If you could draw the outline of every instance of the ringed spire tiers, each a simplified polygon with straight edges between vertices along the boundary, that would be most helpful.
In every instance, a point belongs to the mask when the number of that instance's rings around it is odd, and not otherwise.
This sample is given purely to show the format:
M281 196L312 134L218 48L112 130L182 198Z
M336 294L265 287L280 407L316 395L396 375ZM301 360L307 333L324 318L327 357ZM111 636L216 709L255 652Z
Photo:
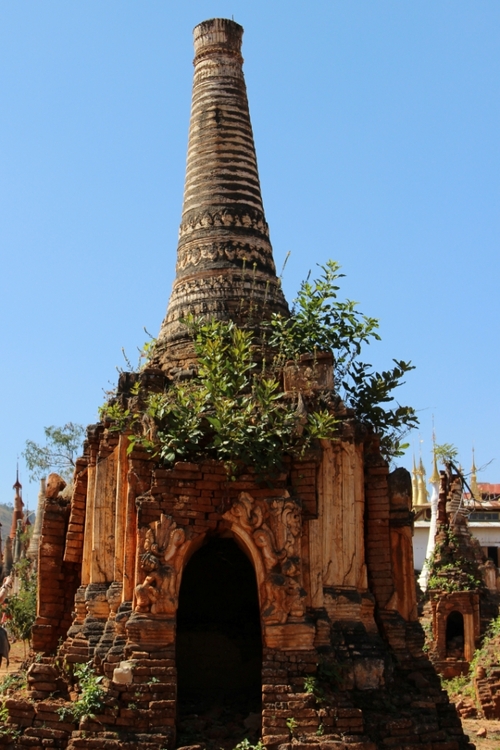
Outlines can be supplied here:
M161 366L183 365L193 356L190 340L182 320L189 314L223 320L231 320L241 326L258 327L258 323L275 312L288 315L288 308L276 274L268 228L264 213L254 143L242 66L241 48L243 28L232 20L211 18L194 28L194 76L183 208L178 241L176 275L166 317L162 324L153 361Z

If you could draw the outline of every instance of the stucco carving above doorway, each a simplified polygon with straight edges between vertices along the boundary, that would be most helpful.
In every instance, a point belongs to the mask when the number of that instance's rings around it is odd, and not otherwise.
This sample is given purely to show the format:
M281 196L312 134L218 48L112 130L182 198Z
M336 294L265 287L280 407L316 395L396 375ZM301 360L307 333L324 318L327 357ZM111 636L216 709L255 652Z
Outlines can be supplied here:
M282 497L256 498L246 492L242 492L232 506L222 517L230 523L231 530L246 548L255 566L259 591L261 615L266 645L287 648L310 648L314 637L315 627L305 622L305 593L302 583L301 544L302 518L300 505L285 492Z

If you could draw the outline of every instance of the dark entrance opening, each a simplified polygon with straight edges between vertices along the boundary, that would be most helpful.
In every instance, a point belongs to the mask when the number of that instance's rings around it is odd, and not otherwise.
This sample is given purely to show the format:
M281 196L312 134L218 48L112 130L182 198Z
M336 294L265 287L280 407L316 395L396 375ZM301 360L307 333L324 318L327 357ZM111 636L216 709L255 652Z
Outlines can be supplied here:
M458 659L464 659L464 624L463 615L457 611L452 611L447 618L446 629L446 656Z
M177 617L176 658L178 689L178 734L177 745L188 745L201 738L213 742L215 747L232 747L243 738L257 739L260 732L262 648L259 606L256 579L252 564L232 538L213 538L195 553L184 570L180 591Z
M499 563L498 548L499 547L493 546L487 548L487 554L488 558L492 560L498 568Z

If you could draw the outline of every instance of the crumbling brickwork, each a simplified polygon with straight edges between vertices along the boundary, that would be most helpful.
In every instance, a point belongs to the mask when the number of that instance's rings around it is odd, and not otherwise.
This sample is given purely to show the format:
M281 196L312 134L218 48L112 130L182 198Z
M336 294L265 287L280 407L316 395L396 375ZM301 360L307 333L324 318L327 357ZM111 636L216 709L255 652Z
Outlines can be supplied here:
M37 619L32 631L33 647L37 652L50 653L54 651L61 639L65 638L72 621L72 612L75 593L80 581L80 566L74 563L65 561L64 556L70 511L70 500L59 494L66 484L56 475L50 475L47 487L41 536L38 553L38 576L39 580L37 608Z
M260 600L271 601L267 614L261 613L264 645L262 660L262 737L271 749L300 738L314 748L324 741L368 749L400 743L440 748L467 747L459 722L422 650L423 635L415 619L411 592L406 602L397 598L402 590L397 576L407 570L401 555L411 555L411 549L401 545L401 529L412 528L402 477L389 475L370 437L366 447L367 464L353 462L360 477L339 475L347 457L363 456L363 445L347 441L325 445L322 451L303 461L291 461L271 487L259 481L251 468L232 482L222 464L180 462L168 470L144 450L124 451L122 439L102 426L90 430L85 459L98 476L97 466L110 461L116 479L112 480L106 467L98 472L105 486L113 490L109 521L94 517L92 534L114 528L114 544L98 546L99 562L87 565L76 601L77 613L59 656L72 663L93 658L105 677L109 708L93 721L86 721L67 747L92 747L91 739L103 741L116 731L124 742L142 733L143 741L174 744L177 714L176 695L175 612L179 593L155 610L158 599L145 582L149 574L141 567L140 558L150 539L159 544L163 525L168 524L166 538L176 533L177 552L170 557L171 579L181 572L191 554L213 535L226 535L244 542L256 569ZM267 577L260 547L249 548L263 526L251 524L258 507L296 513L288 522L299 538L300 576L288 599L278 597ZM321 528L334 508L324 505L326 489L334 483L359 489L366 526L346 540L342 528L355 529L356 502L342 507L344 526L323 537ZM102 570L128 572L134 582L130 601L125 600L126 579L98 582ZM347 585L352 574L352 555L346 558L344 570L338 544L359 554L354 586ZM132 516L136 550L129 551L127 536ZM325 564L324 553L337 555L335 571ZM32 675L34 695L46 698L42 686ZM317 579L326 575L328 584L317 590ZM311 677L318 692L304 692ZM127 481L118 493L118 476L124 476ZM269 534L278 528L268 519ZM353 435L348 419L345 435ZM328 665L338 669L333 678ZM129 506L120 509L122 497Z
M438 525L435 542L435 549L429 571L428 585L422 608L422 621L427 627L429 656L440 673L447 679L468 673L470 664L489 623L498 614L499 596L495 587L492 591L488 584L489 566L476 539L472 535L467 522L467 509L462 502L463 490L463 477L450 470L441 472L438 506Z

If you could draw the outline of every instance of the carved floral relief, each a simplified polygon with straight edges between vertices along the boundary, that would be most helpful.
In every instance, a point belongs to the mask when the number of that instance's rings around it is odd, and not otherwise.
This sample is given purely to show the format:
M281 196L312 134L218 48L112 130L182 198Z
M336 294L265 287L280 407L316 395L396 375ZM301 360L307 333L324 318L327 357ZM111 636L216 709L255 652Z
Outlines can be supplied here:
M227 312L228 300L246 298L248 294L247 286L251 283L254 302L264 302L269 296L281 305L282 293L278 284L272 283L270 287L264 277L260 276L253 278L249 273L247 285L242 279L238 280L221 277L200 277L189 279L179 279L175 282L169 305L168 313L163 325L171 325L181 321L186 315L186 304L189 304L189 309L195 316L200 315L208 317L223 311Z
M197 230L213 226L218 227L239 227L244 226L258 231L268 237L269 231L267 223L261 211L247 212L242 216L236 213L226 210L218 211L213 209L210 211L205 211L182 222L179 231L180 237Z
M176 268L178 274L189 267L196 266L201 262L227 261L231 262L246 259L247 267L251 269L254 262L269 269L271 273L276 273L270 244L264 245L257 243L251 244L247 242L243 243L233 240L224 242L220 241L190 244L179 247Z
M299 506L289 497L255 500L250 494L242 492L230 510L225 513L223 517L230 522L235 531L241 530L241 536L253 543L254 551L259 557L262 564L263 580L258 581L261 595L261 609L263 621L269 625L286 623L289 617L302 618L305 611L304 599L305 593L301 586L300 542L301 530L301 515Z
M135 587L135 611L141 613L162 614L174 617L177 609L177 587L178 577L182 567L183 554L185 546L188 542L184 528L178 526L171 516L162 514L159 521L151 523L146 533L144 543L144 551L141 557L141 567L146 575L144 581Z

